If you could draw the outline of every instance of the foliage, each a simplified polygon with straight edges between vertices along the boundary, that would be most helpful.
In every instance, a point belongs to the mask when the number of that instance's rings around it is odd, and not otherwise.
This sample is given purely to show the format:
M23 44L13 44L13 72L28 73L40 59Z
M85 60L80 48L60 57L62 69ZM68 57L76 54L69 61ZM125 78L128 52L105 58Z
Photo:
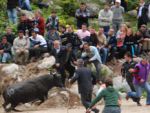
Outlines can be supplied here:
M61 12L65 15L72 16L74 16L76 10L79 6L79 5L78 1L77 3L76 0L63 0L59 1L58 5L59 5L63 8L63 12Z

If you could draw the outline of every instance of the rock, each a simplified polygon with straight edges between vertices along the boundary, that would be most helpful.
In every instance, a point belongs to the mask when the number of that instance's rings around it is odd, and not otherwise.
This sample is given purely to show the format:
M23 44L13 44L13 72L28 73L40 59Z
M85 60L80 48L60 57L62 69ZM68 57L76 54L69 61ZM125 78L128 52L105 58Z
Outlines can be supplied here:
M17 74L19 70L19 66L16 64L7 64L3 66L1 70L3 72L7 75L12 76L15 78L16 78L16 74Z
M31 21L34 17L34 13L30 11L19 9L18 13L19 12L20 14L24 14L29 18L27 19L31 19Z
M113 77L114 75L113 71L107 66L103 64L101 66L101 70L100 74L101 72L100 77L101 75L103 81L104 80L107 78ZM96 70L94 64L92 64L88 65L89 69L90 67L94 75L96 74Z
M49 96L48 100L47 100L41 105L40 106L41 108L46 107L46 108L49 107L47 108L54 107L72 107L70 108L77 106L81 105L80 104L80 100L79 96L72 92L68 90L63 91L60 89L53 89L49 92Z
M119 90L123 92L127 92L131 91L131 90L127 82L125 81L127 80L122 80L122 76L118 76L118 77L113 78L113 85L116 90Z
M112 70L107 66L102 64L101 69L101 74L103 79L105 79L109 77L113 77L113 75L114 75Z
M41 62L40 60L40 62L37 67L39 68L37 69L47 69L54 65L55 63L55 58L52 56L44 58Z
M133 11L128 11L127 14L131 15L129 16L137 17L137 10L131 10Z
M100 8L98 4L94 3L87 3L87 7L90 11L90 13L92 16L96 16L100 10Z

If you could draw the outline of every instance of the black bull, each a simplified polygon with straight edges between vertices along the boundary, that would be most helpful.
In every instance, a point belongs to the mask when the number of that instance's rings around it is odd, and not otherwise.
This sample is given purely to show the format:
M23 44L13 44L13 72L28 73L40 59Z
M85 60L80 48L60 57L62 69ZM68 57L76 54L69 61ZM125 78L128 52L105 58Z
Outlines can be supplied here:
M63 87L63 85L61 81L61 77L56 75L45 75L38 77L32 80L29 80L12 85L5 89L3 93L4 102L3 106L5 110L6 111L15 110L15 108L18 104L22 103L26 103L34 101L39 100L42 102L40 103L44 102L44 100L48 98L48 91L53 87ZM10 103L11 106L9 108L7 107Z

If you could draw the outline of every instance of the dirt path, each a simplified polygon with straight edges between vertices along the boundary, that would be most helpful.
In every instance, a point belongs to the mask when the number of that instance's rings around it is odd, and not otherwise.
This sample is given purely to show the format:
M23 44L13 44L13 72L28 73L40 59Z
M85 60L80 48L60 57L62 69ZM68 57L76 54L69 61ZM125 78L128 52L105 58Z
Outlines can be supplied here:
M130 100L128 101L123 100L123 104L121 108L122 108L122 113L150 113L150 106L146 106L145 104L145 100L142 100L142 105L144 106L139 107L135 106L137 105ZM85 111L83 107L78 107L80 108L71 109L70 108L68 112L67 111L67 109L65 108L52 108L40 110L31 110L29 107L27 111L24 107L23 110L24 111L20 113L22 113L85 113ZM98 108L102 111L103 106L98 106ZM4 113L3 109L1 107L0 112L0 113Z

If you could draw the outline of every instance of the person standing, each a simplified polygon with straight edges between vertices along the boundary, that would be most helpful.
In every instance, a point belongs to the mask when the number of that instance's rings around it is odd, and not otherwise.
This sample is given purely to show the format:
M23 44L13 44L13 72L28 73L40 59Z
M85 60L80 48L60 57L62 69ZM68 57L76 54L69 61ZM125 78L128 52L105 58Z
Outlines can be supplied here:
M133 73L134 78L133 82L136 92L128 92L127 95L127 99L130 98L134 98L132 97L139 98L143 95L142 94L143 89L145 90L147 94L146 105L150 105L150 86L148 82L148 77L150 70L150 65L148 61L148 58L144 57L141 61L140 63L136 64L135 68L134 69L130 69L129 72L132 73Z
M115 5L111 7L111 9L113 13L113 20L112 18L113 29L115 30L115 34L119 29L120 27L123 22L123 13L125 12L124 9L120 4L121 4L121 0L116 0L115 3Z
M109 5L107 3L104 7L104 9L100 10L98 18L99 22L99 26L102 27L103 27L105 35L106 34L107 34L110 28L110 26L112 22L113 13L112 12L110 9Z
M149 19L148 18L148 7L146 3L145 4L145 0L139 0L138 14L137 16L138 20L138 30L141 26L142 25L144 24L147 25Z
M121 113L121 107L120 109L121 103L121 99L118 92L113 88L113 83L111 79L108 79L105 81L106 89L102 90L98 95L92 102L87 110L87 112L85 113L90 113L91 110L95 104L103 98L104 98L105 104L105 106L102 112L103 113Z
M81 96L81 99L82 103L86 109L89 108L89 107L91 103L92 96L93 84L95 84L95 78L92 74L92 72L89 68L85 67L84 66L84 61L82 59L78 59L77 62L77 68L75 72L73 77L69 80L70 84L73 84L77 79L78 83L78 86L79 92ZM96 108L92 108L92 111L95 113L99 113L99 110Z
M90 12L89 11L86 7L86 4L85 3L81 3L80 6L80 8L76 10L75 16L77 20L77 28L80 29L82 28L80 27L84 24L87 24L85 25L89 26L89 24L88 20L90 16Z
M39 34L43 36L44 36L45 30L45 21L43 17L42 16L42 12L40 10L36 10L38 11L35 11L35 28L38 28L39 30Z
M18 6L18 0L7 0L7 12L9 20L10 23L17 24L17 11L16 7Z
M56 29L57 30L59 30L59 19L57 15L56 11L53 10L51 13L51 14L48 18L46 22L46 27L48 32L51 27L52 27Z

